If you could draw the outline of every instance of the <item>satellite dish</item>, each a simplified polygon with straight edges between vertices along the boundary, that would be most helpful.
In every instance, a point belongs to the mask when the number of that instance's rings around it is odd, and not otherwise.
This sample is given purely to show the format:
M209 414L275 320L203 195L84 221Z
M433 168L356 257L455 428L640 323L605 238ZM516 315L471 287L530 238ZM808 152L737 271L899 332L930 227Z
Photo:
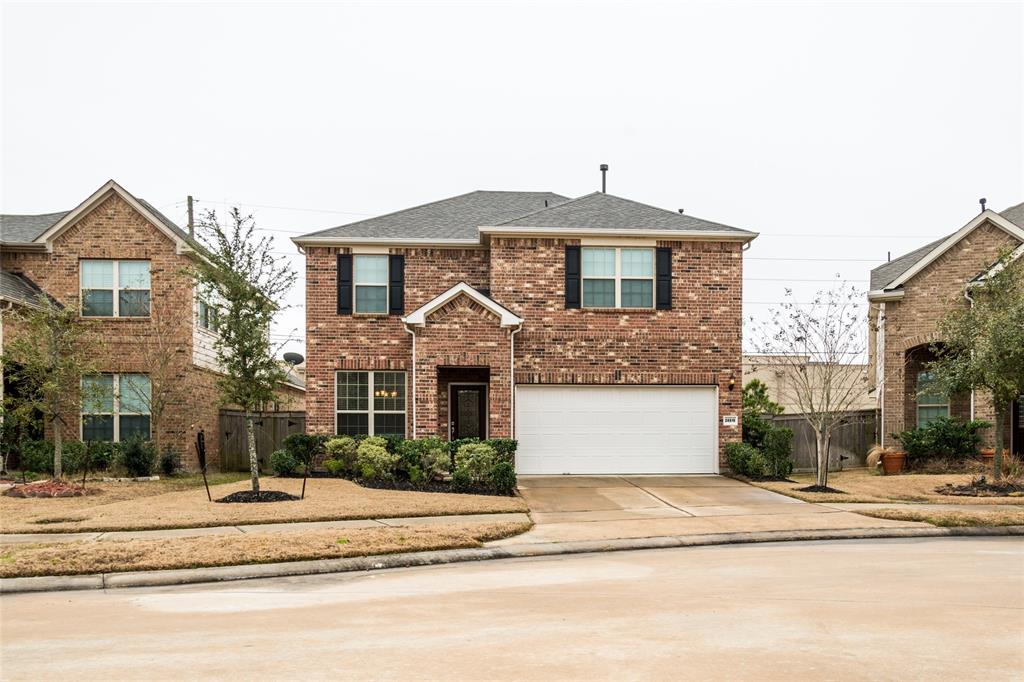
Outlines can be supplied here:
M283 358L286 363L292 366L295 366L302 363L304 359L303 355L293 352L287 352L283 354Z

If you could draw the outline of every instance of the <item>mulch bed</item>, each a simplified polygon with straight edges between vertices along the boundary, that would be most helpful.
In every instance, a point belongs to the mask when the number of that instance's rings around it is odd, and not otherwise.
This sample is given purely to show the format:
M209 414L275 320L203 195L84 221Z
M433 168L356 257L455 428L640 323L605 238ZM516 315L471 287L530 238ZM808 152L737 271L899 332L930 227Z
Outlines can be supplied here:
M821 486L817 484L797 489L796 490L801 492L818 493L843 494L847 494L846 492L826 486Z
M4 496L19 498L62 498L82 496L98 493L97 489L88 489L80 485L74 484L59 480L48 480L39 482L15 486L3 492Z
M386 489L405 491L486 495L492 496L511 497L515 496L494 492L491 488L481 485L473 485L467 488L454 490L449 482L437 481L416 485L406 480L386 481L368 481L360 479L355 479L352 481L365 488Z
M261 491L257 493L250 490L246 490L233 493L214 501L220 503L260 503L290 501L298 501L300 497L279 491Z
M943 495L982 497L995 497L1024 496L1024 483L1014 482L1004 480L992 482L987 481L986 477L982 476L968 483L957 485L949 484L935 488L936 492Z

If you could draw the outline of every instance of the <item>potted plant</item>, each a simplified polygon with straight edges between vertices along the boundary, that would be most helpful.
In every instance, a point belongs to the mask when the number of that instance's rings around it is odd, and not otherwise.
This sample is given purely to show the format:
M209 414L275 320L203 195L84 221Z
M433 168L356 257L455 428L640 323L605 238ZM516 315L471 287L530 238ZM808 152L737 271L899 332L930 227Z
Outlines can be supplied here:
M907 453L903 450L886 450L881 456L882 469L886 475L898 474L902 471L905 463Z
M985 447L980 449L979 456L982 462L986 466L991 467L994 462L995 451L994 447Z

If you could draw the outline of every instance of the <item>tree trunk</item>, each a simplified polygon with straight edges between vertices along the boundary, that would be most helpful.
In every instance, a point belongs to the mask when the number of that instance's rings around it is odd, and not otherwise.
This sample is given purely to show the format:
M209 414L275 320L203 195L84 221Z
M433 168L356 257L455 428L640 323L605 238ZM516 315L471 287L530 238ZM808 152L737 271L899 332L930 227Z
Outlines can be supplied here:
M823 487L827 487L828 480L829 458L829 448L830 434L825 432L816 431L817 468L816 477L816 485Z
M1004 440L1004 427L1007 409L1005 405L995 404L995 422L993 472L993 476L994 480L1000 480L1002 476L1001 466L1002 464L1002 452Z
M62 478L62 436L60 420L59 416L52 416L51 423L53 430L54 454L54 465L53 463L54 478L58 479Z
M246 414L246 425L252 489L256 493L260 493L259 474L259 468L254 427L254 420L252 414L248 412Z

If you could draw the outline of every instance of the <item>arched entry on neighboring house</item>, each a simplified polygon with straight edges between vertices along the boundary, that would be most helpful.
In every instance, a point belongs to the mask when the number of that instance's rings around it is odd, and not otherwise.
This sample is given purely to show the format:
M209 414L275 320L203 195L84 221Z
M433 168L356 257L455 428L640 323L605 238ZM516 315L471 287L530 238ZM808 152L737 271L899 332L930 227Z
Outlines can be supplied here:
M924 343L905 350L904 393L904 424L907 429L924 426L936 418L947 417L970 420L970 394L946 395L934 385L934 375L926 369L928 364L936 359L931 343Z

